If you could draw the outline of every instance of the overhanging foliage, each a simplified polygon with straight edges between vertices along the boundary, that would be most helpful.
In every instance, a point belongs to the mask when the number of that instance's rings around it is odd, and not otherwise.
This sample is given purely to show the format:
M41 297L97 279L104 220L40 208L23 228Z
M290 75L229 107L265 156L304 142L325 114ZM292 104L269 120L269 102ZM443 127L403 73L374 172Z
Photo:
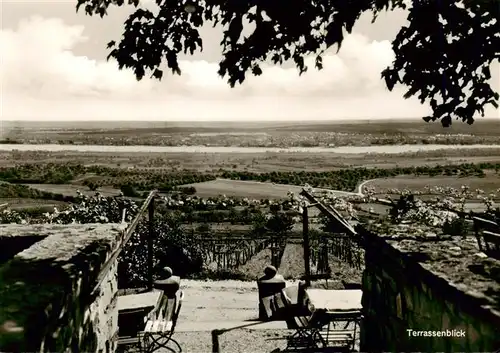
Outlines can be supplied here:
M123 36L119 43L112 41L108 44L109 56L117 60L120 68L132 68L139 81L148 73L159 80L164 76L161 67L163 60L174 74L182 74L177 58L180 53L192 53L203 48L203 42L198 29L207 22L223 26L225 30L222 38L223 58L220 63L219 74L227 78L231 87L243 82L248 71L257 76L262 74L261 64L267 60L279 64L292 59L301 74L308 70L303 59L309 55L316 55L316 69L322 69L322 56L327 48L335 45L340 50L346 32L350 34L355 23L364 12L372 12L375 19L382 10L407 9L409 25L402 27L392 44L397 59L381 73L390 91L399 83L408 87L405 98L417 96L420 101L429 103L433 111L432 116L424 117L425 121L440 120L443 126L449 126L454 117L472 125L476 113L484 115L484 107L489 104L498 107L499 96L489 85L491 63L500 58L500 6L498 0L277 0L270 1L208 0L189 3L184 0L156 0L160 10L156 13L139 7L125 22ZM86 14L104 16L109 6L121 6L127 3L123 0L77 0L77 10L83 7ZM243 22L255 23L255 31L246 38L242 38ZM128 4L139 5L139 0L128 0ZM186 3L195 11L189 14L186 10Z

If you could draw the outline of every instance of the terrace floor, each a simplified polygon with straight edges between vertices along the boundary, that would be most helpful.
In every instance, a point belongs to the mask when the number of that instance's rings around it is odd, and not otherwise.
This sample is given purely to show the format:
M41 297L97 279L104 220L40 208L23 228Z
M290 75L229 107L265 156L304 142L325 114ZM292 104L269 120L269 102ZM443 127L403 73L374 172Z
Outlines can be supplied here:
M224 281L210 281L182 280L181 287L185 294L182 308L174 337L180 344L184 353L200 353L211 352L212 348L211 330L220 327L230 327L239 326L242 321L256 320L258 316L258 298L256 282L248 282L228 280ZM219 338L221 352L240 353L268 353L286 349L287 344L286 337L292 333L283 328L282 321L266 324L266 330L238 329L224 333ZM312 284L314 288L324 286L324 281ZM291 281L287 285L295 284Z
M181 287L185 294L182 308L174 336L181 346L184 353L207 353L212 351L212 343L211 330L221 326L221 324L233 327L228 323L234 322L236 327L243 321L258 319L258 301L257 286L255 282L229 281L210 281L182 280ZM278 329L255 330L239 329L224 333L219 338L221 352L242 353L251 352L268 353L278 349L286 349L286 337L290 334L288 330L279 329L284 325L278 325Z

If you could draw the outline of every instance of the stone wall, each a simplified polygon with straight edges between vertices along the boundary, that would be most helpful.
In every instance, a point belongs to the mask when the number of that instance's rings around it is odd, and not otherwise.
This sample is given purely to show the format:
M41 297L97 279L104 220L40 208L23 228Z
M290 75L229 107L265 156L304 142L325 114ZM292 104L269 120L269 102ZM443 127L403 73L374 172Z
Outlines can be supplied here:
M434 234L433 239L418 238L408 239L381 237L364 231L366 267L363 278L363 303L364 319L362 324L361 351L379 352L398 351L491 352L500 349L500 261L488 258L478 250L475 238L449 237L445 239L437 239Z
M1 265L11 259L20 252L28 248L37 242L44 239L48 235L42 225L28 228L17 226L9 226L9 231L4 231L6 226L0 227L0 265Z
M113 224L87 224L83 225L43 225L28 226L6 225L0 226L0 234L18 234L39 233L42 239L21 252L0 267L0 351L77 352L114 352L116 345L118 314L116 309L117 293L117 264L116 260L110 262L110 266L103 269L104 265L116 249L123 234L124 226ZM100 285L96 286L100 272L105 274Z

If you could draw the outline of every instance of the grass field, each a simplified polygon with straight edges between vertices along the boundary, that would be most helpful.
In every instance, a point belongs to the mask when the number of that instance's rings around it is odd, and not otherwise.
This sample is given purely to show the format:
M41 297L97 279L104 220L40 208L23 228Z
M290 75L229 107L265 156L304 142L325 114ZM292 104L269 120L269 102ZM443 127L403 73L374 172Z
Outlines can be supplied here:
M195 187L197 191L196 195L202 197L215 197L221 195L253 199L288 199L287 193L291 191L298 195L302 191L302 186L276 184L250 181L246 181L221 179L211 181L186 185ZM339 192L339 196L345 193Z
M29 209L38 208L43 208L52 211L53 207L57 207L61 209L69 205L67 203L60 201L39 199L23 198L0 198L0 204L7 203L10 209L17 210Z
M100 187L98 191L93 191L89 190L86 186L67 184L25 184L25 185L38 190L60 194L67 196L76 196L78 191L82 192L83 194L91 196L98 192L105 196L116 196L120 194L120 190L109 187Z
M460 189L462 185L467 185L471 190L480 189L488 193L496 193L496 189L500 189L500 176L490 171L484 178L474 177L465 177L461 178L441 176L437 177L417 176L397 176L392 178L376 179L365 184L366 187L371 187L375 188L375 192L381 194L386 193L391 189L407 189L413 191L417 191L424 192L426 186L433 187L452 187L458 189Z
M207 198L208 197L217 197L223 195L230 197L234 197L254 199L270 199L279 200L288 199L287 193L291 191L297 194L302 190L302 186L277 184L249 181L245 181L222 179L218 179L212 181L183 185L184 187L191 186L195 187L197 191L196 196ZM67 196L76 196L78 191L90 196L98 192L105 196L118 196L121 190L110 187L101 187L96 191L90 191L87 186L68 184L23 184L41 191L50 192ZM344 192L339 192L340 196Z
M301 188L297 186L281 185L276 185L269 183L263 183L247 181L241 181L221 179L211 181L186 185L188 186L192 186L196 188L196 195L202 197L215 197L220 195L224 195L234 197L245 197L255 199L267 198L272 199L286 199L288 191L300 192Z

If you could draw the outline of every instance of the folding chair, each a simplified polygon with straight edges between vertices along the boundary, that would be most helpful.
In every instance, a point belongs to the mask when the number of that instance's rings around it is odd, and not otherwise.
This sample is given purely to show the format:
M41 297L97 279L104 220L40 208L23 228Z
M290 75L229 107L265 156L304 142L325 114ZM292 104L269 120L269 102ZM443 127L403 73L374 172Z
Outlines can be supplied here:
M268 280L269 281L257 281L259 298L260 298L259 305L259 320L270 320L273 313L269 308L273 305L270 303L274 300L273 298L276 294L280 293L286 286L286 282L284 281L273 282Z
M147 320L147 310L142 308L140 309L119 313L118 321L119 329L119 335L117 343L117 352L124 353L143 352L143 344L140 333L144 328L145 323Z
M122 353L138 353L143 351L142 343L140 337L138 336L130 336L128 337L120 337L118 338L117 347L117 352Z
M292 335L287 338L287 345L286 352L301 351L314 351L324 346L318 328L312 322L310 317L306 316L300 316L298 317L294 317L286 321L290 328L292 328L296 330Z
M289 316L288 314L296 309L292 304L291 299L284 288L281 291L275 294L265 297L261 299L261 304L266 315L268 320L285 320Z
M349 352L354 351L357 329L359 322L361 319L361 312L356 310L357 311L335 312L324 312L325 319L328 323L325 329L320 330L320 335L325 346L335 351L344 351ZM345 322L345 326L341 329L337 328L339 322ZM349 328L350 324L354 327Z
M175 309L171 315L168 312L168 305L164 308L165 315L160 315L155 319L148 320L144 330L141 334L145 352L150 353L157 351L164 348L172 352L176 352L173 348L166 346L171 342L175 345L179 353L182 352L182 349L177 341L172 338L182 305L182 302L184 298L184 292L181 290L175 304Z
M488 256L500 259L500 226L495 222L485 219L477 217L473 217L475 234L478 243L479 249L488 255Z

